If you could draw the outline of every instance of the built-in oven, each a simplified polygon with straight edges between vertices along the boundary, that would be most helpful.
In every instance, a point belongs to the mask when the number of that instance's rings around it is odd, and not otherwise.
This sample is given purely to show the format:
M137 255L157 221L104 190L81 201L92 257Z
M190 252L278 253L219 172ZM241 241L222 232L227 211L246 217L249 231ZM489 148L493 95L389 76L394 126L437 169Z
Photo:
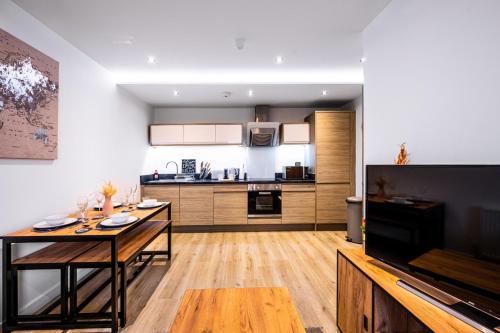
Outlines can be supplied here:
M264 183L262 184L248 184L248 218L269 217L281 217L281 184Z

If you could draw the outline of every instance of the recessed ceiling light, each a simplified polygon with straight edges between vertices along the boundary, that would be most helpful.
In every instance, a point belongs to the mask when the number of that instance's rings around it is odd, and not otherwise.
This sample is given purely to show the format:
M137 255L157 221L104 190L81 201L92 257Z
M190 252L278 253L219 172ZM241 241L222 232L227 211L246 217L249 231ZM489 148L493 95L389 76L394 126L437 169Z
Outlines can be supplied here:
M173 93L174 96L178 96L179 94L178 90L174 90Z
M156 64L157 60L155 56L148 56L147 59L146 58L148 64Z
M283 62L283 57L281 56L276 56L275 60L276 64L282 64Z
M248 94L250 97L253 96L253 90L249 90L248 93Z
M323 90L322 93L323 96L326 96L327 95L327 91L325 90Z
M360 60L361 63L365 63L367 59L364 57L363 56Z

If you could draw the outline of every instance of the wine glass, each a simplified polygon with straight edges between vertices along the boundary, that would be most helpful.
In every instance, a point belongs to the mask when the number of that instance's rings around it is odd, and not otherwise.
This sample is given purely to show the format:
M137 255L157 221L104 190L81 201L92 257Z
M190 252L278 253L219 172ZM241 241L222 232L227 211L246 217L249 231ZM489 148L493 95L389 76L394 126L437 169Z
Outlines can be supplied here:
M138 186L137 183L133 189L131 187L132 192L131 196L132 196L131 202L132 204L136 204L137 202L136 198L137 199Z
M77 200L77 206L79 210L80 214L80 218L82 221L86 221L86 213L89 203L89 196L79 196Z
M94 194L94 198L96 201L98 210L102 212L103 208L104 196L101 192L97 192ZM95 216L93 217L96 219L102 218L104 217L102 214L102 213Z

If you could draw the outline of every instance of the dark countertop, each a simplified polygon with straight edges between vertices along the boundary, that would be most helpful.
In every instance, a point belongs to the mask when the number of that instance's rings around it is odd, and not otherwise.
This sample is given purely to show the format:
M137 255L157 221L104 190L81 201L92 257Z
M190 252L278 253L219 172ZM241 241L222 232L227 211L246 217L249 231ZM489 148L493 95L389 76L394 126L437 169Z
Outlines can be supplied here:
M277 174L277 177L273 179L257 179L235 180L234 181L210 179L201 180L196 178L199 175L195 175L195 180L175 180L173 174L160 174L160 180L153 180L153 175L146 175L140 176L140 185L164 185L179 184L200 185L223 184L242 184L265 183L290 184L314 184L316 180L312 179L301 179L295 180L285 179L281 178L281 174Z

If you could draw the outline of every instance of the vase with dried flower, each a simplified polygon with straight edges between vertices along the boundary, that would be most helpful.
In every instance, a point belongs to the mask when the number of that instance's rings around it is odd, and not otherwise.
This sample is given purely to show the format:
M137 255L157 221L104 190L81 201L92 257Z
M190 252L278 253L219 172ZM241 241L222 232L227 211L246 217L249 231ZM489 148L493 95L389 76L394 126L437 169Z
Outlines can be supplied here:
M363 217L362 222L360 228L361 228L362 234L362 242L363 250L365 250L366 232L366 221Z
M400 146L399 152L395 160L395 164L398 165L407 165L409 162L409 154L406 145L406 143L401 143Z
M108 182L103 185L101 192L104 197L104 201L103 205L102 212L105 217L110 217L113 213L113 207L112 196L116 194L117 190L115 186L113 186L111 182Z

